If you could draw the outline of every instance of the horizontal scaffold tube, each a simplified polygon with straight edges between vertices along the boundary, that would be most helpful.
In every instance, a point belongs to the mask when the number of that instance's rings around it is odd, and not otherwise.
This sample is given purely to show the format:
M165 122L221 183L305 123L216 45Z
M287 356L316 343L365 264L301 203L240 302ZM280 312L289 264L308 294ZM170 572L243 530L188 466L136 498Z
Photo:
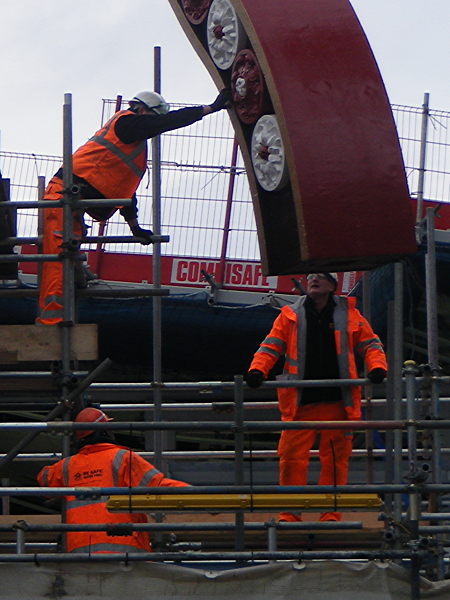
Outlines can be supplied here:
M183 411L187 410L198 411L215 409L219 409L223 410L228 409L231 411L234 407L234 403L228 400L224 401L220 400L214 401L208 402L163 402L161 408L166 411ZM154 410L154 404L146 402L136 402L127 404L118 402L114 403L104 402L100 400L94 401L94 395L90 399L95 407L107 412L114 411L133 411ZM248 402L243 402L243 409L248 410L277 409L279 404L274 401ZM387 401L385 398L370 399L371 406L384 406ZM441 398L439 402L450 402L450 398ZM363 407L368 404L367 399L362 399L361 403ZM144 392L144 389L139 391ZM402 402L406 402L406 399Z
M0 203L0 210L7 210L11 208L24 209L47 208L63 208L66 203L64 200L40 200L38 201L9 201ZM132 200L129 198L125 199L87 199L79 200L73 199L68 203L72 209L81 208L85 209L91 207L116 207L117 205L124 206L131 206Z
M235 459L235 450L187 450L175 451L162 451L162 457L169 460L202 459ZM21 453L15 457L15 461L56 461L63 458L62 453L58 452L48 452L44 453ZM277 450L256 450L244 450L243 454L245 458L270 458L277 459L278 455ZM352 449L352 459L363 459L367 458L368 453L366 449ZM137 451L140 456L151 461L155 457L155 452ZM385 449L375 449L370 451L373 457L383 457L387 454ZM319 450L310 450L310 456L313 460L319 457ZM416 452L418 456L428 455L428 450L424 449L420 449ZM446 455L450 454L450 448L440 448L441 455ZM403 448L402 455L404 458L408 458L408 450ZM6 455L0 453L0 460ZM17 404L12 410L17 411ZM450 515L446 519L450 521Z
M15 378L21 379L46 378L55 378L55 373L51 371L31 371L27 372L21 371L0 371L0 379ZM77 377L80 376L86 376L88 373L88 371L74 371L72 374Z
M171 293L168 288L155 288L150 285L143 288L128 288L124 287L120 288L100 288L96 286L76 290L77 296L84 297L106 297L119 298L142 297L167 296ZM36 297L40 294L38 288L8 288L0 289L0 297L7 298Z
M239 433L252 432L277 432L285 430L326 430L330 429L355 430L386 430L405 429L412 426L422 429L450 429L450 420L374 420L372 421L252 421L245 422L238 428L233 421L213 421L209 422L191 421L125 422L77 423L70 421L35 422L25 423L16 422L6 423L0 423L0 431L19 430L24 430L41 432L48 431L58 432L82 430L102 430L125 431L131 432L136 431L165 430L196 431L223 431L236 433L239 429Z
M140 238L137 236L127 236L113 235L111 236L90 236L79 238L74 238L77 242L89 244L90 243L137 243ZM43 241L38 237L10 237L0 240L0 246L23 245L35 245ZM151 237L152 243L166 243L170 241L170 236L166 235L153 235Z
M90 523L84 524L30 524L25 521L19 521L9 525L0 525L0 532L12 532L20 529L26 532L67 532L90 531L104 531L112 527L118 532L122 531L157 531L161 532L184 531L236 531L236 522L198 523L128 523L120 524L102 523L94 524ZM271 526L281 530L335 530L339 529L348 530L357 530L362 529L362 522L316 522L280 523L274 521L273 523L261 522L244 523L243 528L247 531L265 531Z
M11 263L34 262L57 262L62 260L62 256L59 254L13 254L9 255L0 255L0 263ZM83 253L75 253L72 260L81 261L87 261L87 255Z
M94 497L120 495L144 495L155 496L164 495L217 494L227 495L234 494L256 494L260 493L271 494L353 494L402 493L416 493L420 492L427 493L435 492L450 493L450 483L448 484L355 484L335 486L329 485L288 486L272 485L243 485L168 487L102 487L0 487L0 496L17 496L24 495L57 496L72 495L78 497Z
M231 560L244 561L291 560L297 561L330 559L359 560L363 559L372 560L387 560L410 559L414 558L425 559L427 555L426 551L403 550L360 550L354 551L349 550L343 551L267 551L253 552L249 551L239 552L232 551L228 552L200 552L196 551L134 553L76 553L60 554L56 553L40 554L0 554L0 562L25 562L38 564L56 562L112 562L123 561L127 563L134 561L148 561L155 562L174 561L178 563L185 561L196 561L194 562Z
M196 390L204 392L209 391L217 392L220 391L233 390L236 384L231 381L206 381L204 382L183 382L149 383L136 382L132 383L114 382L116 383L99 383L93 384L92 389L109 391L120 390L149 390L160 389L164 391L189 391ZM333 387L337 385L342 386L351 386L372 385L369 379L335 379L313 380L289 380L289 382L269 381L263 382L258 391L265 389L274 389L288 387L304 388L308 387ZM424 381L428 382L434 379L442 383L450 383L450 376L445 376L436 378L416 377L415 380L418 384ZM406 382L405 377L401 381Z

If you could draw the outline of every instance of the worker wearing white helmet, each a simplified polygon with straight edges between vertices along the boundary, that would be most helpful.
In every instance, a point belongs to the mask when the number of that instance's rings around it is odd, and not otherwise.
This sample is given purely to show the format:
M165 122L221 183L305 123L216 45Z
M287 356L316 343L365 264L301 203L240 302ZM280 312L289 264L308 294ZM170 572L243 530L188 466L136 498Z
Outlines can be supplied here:
M133 235L143 244L151 244L154 232L139 227L136 191L147 167L147 140L163 133L190 125L207 115L225 108L230 105L231 94L229 90L222 90L212 104L181 108L172 112L162 96L154 91L143 91L136 94L129 102L129 108L118 112L82 146L73 154L73 180L79 186L81 199L93 199L132 198L132 205L125 207L95 207L85 210L94 220L105 221L118 210L127 222ZM52 325L61 322L63 318L62 279L62 264L58 262L47 262L43 264L40 292L38 324ZM46 208L44 212L43 254L59 254L61 250L63 223L62 208ZM61 200L63 185L63 173L61 168L50 181L44 195L45 200ZM82 213L74 216L74 235L82 237L84 230ZM79 285L86 285L85 281L80 277ZM83 274L79 268L78 275Z
M137 108L140 103L157 114L166 114L170 111L170 106L160 94L156 92L150 91L143 91L138 93L131 99L129 103L131 107L135 107Z

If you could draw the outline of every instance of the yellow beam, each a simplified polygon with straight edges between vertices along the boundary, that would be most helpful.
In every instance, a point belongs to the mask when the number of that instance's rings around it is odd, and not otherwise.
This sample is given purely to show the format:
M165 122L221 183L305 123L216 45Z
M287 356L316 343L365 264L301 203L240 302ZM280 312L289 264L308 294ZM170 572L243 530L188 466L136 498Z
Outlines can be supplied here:
M379 496L375 494L240 494L223 495L219 494L196 494L152 495L124 495L110 496L107 502L107 508L111 511L142 511L165 510L185 510L208 509L218 510L255 509L261 510L270 509L299 509L352 508L356 509L369 508L377 508L383 505Z

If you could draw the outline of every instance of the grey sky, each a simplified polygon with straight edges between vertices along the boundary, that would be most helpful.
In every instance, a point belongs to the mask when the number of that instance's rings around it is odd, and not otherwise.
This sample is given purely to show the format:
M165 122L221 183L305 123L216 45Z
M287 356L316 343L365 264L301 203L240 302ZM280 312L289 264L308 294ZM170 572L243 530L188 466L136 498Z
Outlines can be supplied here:
M162 75L163 95L170 101L192 103L210 103L215 96L216 90L206 70L191 47L174 16L167 0L135 0L131 3L115 0L2 0L0 7L0 113L1 149L10 151L58 154L62 153L62 106L65 92L71 92L73 97L74 148L85 141L100 124L101 98L114 98L118 93L128 98L138 91L153 87L153 46L162 46ZM364 28L380 68L391 103L421 106L424 91L430 92L432 108L450 110L450 80L449 73L450 39L448 32L450 20L450 0L353 0L352 4Z

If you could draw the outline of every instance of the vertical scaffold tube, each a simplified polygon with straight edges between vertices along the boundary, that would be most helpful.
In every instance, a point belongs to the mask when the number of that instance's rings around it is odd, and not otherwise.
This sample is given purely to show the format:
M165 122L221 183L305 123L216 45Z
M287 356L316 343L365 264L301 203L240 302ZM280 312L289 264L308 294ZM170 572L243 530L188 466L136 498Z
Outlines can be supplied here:
M424 187L426 167L427 136L429 115L429 93L425 93L422 109L421 139L419 163L418 186L417 192L416 223L417 241L421 242L421 233L420 235L423 207Z
M153 299L153 381L156 385L153 398L154 402L153 418L155 422L161 420L161 390L159 386L162 380L161 353L162 349L161 332L161 298L155 294ZM152 139L152 186L153 230L156 235L160 235L161 231L161 140L159 135ZM154 244L152 261L153 273L153 289L161 288L161 244ZM163 436L161 431L155 430L153 439L155 467L165 471L162 461L162 442ZM157 46L154 49L154 89L157 93L161 93L161 48Z
M415 420L416 380L417 373L416 362L409 360L405 362L405 376L407 408L407 415L408 427L407 431L408 449L409 477L412 482L417 481L418 472L417 465L417 434ZM421 497L420 493L416 488L409 496L409 523L411 539L413 543L418 541ZM418 600L420 597L420 561L418 556L413 556L411 560L411 600Z
M63 321L60 325L63 381L62 386L62 397L64 401L70 392L68 383L71 378L72 332L72 327L75 321L75 298L74 265L72 252L68 250L73 241L73 177L72 154L72 96L68 92L64 96L63 117L63 248L64 252L63 265ZM63 438L63 446L62 450L63 456L68 456L70 452L70 435L65 434ZM70 410L65 410L64 419L70 419Z
M372 484L374 480L373 447L373 431L366 430L365 434L365 438L367 454L367 483ZM371 317L370 294L370 277L367 271L363 276L362 282L363 288L363 315L370 323ZM373 387L371 383L364 386L364 395L366 402L365 418L368 420L372 420L372 403Z
M416 381L417 370L415 361L409 360L404 362L405 368L406 402L407 431L408 449L408 453L409 475L414 477L417 471L417 435L415 419Z
M244 481L244 451L243 412L243 378L241 374L234 377L234 408L235 430L235 485L243 485ZM235 523L236 527L235 534L235 551L243 551L244 547L244 515L243 511L236 511L235 518Z
M38 244L37 249L39 254L43 254L43 232L44 228L43 223L43 209L38 209ZM38 178L38 201L42 201L44 196L46 184L45 183L45 176L40 175ZM43 263L39 262L37 266L38 281L38 290L41 286L42 270Z
M393 356L394 363L393 378L394 420L401 420L402 416L402 408L403 386L402 377L403 355L403 263L397 262L394 267L394 310L393 327L394 331L393 342ZM402 482L402 432L399 430L394 430L394 481L398 483ZM395 516L398 521L402 511L402 498L400 494L395 497Z
M427 249L425 260L426 289L427 311L427 334L428 356L429 363L433 374L434 375L439 373L438 354L438 335L437 312L437 297L435 240L434 229L434 208L427 208L426 215Z

